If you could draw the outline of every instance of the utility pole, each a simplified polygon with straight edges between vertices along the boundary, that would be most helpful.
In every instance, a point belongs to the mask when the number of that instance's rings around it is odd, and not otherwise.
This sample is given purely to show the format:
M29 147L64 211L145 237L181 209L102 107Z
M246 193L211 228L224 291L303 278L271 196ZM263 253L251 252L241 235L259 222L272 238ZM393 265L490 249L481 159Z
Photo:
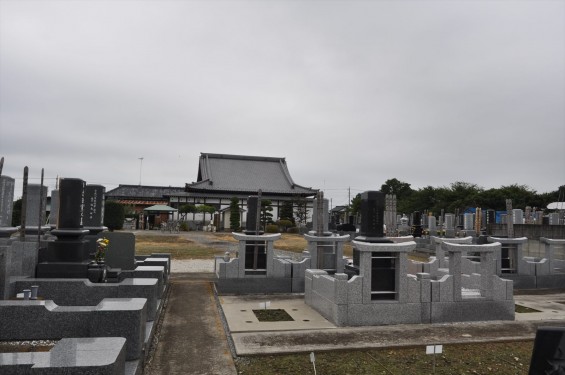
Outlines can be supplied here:
M142 179L141 180L142 174L142 164L144 157L137 158L140 160L140 171L139 184L141 187L141 183Z

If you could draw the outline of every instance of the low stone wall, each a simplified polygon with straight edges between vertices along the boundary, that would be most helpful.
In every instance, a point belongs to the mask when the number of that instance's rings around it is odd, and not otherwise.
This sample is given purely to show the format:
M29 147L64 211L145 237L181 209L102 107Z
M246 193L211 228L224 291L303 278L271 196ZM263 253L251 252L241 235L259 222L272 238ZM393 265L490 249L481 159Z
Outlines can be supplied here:
M104 337L102 338L65 338L61 340L48 352L4 353L0 353L0 366L2 374L8 375L17 374L51 375L70 374L120 375L125 373L125 351L126 339L122 337Z
M31 289L32 284L39 286L38 295L42 300L51 300L56 304L60 306L97 306L104 298L143 298L147 299L147 317L148 321L152 321L156 318L156 314L158 305L158 280L154 278L138 278L132 279L128 278L119 283L92 283L86 279L23 279L15 282L15 288L16 292L20 292L25 289Z
M58 339L62 337L123 337L127 338L126 347L126 360L141 359L145 340L146 324L146 300L141 298L123 299L105 299L96 306L58 306L52 301L0 301L0 340L29 340Z
M514 224L513 227L514 233L514 237L527 237L528 239L539 240L540 237L544 237L554 239L565 239L565 225L529 224ZM504 224L489 224L487 227L487 234L491 236L507 236L507 226Z

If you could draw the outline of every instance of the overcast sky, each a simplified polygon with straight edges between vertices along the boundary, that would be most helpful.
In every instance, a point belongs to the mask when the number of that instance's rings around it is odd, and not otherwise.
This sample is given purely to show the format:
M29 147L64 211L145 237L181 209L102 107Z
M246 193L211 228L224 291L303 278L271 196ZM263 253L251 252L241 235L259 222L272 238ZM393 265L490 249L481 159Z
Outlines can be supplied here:
M3 174L19 179L15 195L20 197L23 168L29 165L31 182L38 183L42 167L45 171L45 183L53 190L57 176L82 178L90 184L103 184L109 190L120 184L139 184L178 187L196 180L200 152L285 157L295 183L323 190L334 206L347 203L349 186L353 195L366 190L378 190L387 179L396 178L417 188L447 186L456 181L470 182L486 189L516 184L526 185L540 193L554 191L565 182L565 0L414 1L217 1L138 1L130 0L56 1L0 0L0 155L5 157Z

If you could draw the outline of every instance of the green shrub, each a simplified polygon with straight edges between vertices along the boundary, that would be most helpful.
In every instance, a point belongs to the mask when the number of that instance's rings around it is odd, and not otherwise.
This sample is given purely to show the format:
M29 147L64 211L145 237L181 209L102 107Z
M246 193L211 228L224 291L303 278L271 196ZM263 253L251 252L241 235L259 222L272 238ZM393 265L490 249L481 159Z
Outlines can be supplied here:
M268 233L279 233L279 228L278 226L273 224L270 224L266 226L266 228L265 232Z
M181 221L179 227L180 231L189 231L189 227L187 222L183 221Z
M105 202L104 213L104 226L108 227L110 231L118 230L122 229L125 217L125 213L124 206L118 202L109 200Z
M297 227L292 227L287 229L287 233L298 234L299 232L299 228Z

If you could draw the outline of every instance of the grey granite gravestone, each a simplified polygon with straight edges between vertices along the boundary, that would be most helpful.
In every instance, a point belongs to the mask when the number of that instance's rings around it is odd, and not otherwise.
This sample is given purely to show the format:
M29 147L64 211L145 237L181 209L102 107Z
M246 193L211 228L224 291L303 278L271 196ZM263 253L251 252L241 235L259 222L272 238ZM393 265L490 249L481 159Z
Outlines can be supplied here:
M463 229L467 232L469 232L468 235L474 230L474 215L471 213L466 213L464 214L463 225Z
M57 221L59 209L59 190L57 189L51 191L51 208L49 218L49 224L51 228L51 229L55 229L57 226Z
M436 236L437 234L437 229L436 220L435 216L430 215L428 219L428 231L430 236Z
M7 176L0 176L0 238L5 238L10 236L18 230L12 226L13 202L14 195L15 179Z
M446 213L444 217L445 221L445 237L450 238L456 237L455 236L455 215L450 213Z
M45 225L46 220L45 216L46 210L47 187L39 184L27 184L26 216L25 233L34 235L38 233L38 228L41 228L42 233L49 229L49 227Z
M308 233L311 235L321 236L326 235L331 235L331 232L328 231L329 211L329 201L323 198L323 192L318 192L316 197L313 201L313 214L312 218L313 230Z

